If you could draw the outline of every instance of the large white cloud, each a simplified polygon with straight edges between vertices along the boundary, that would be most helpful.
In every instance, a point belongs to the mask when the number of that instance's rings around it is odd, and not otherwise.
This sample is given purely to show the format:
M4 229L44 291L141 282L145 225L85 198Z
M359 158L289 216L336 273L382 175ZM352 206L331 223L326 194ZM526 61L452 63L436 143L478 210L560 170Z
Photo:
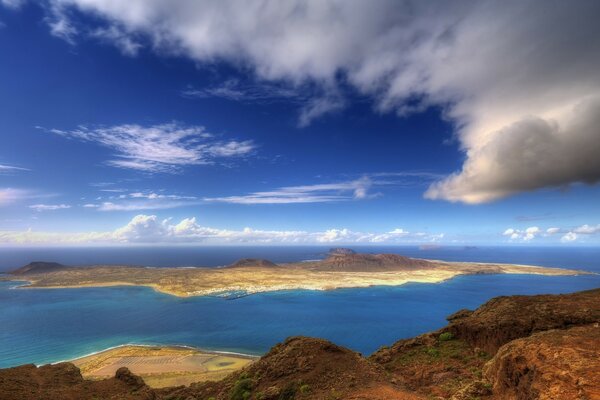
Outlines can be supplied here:
M526 0L492 1L451 1L437 2L382 0L378 1L326 0L188 1L154 0L50 0L53 26L68 27L69 39L73 37L76 12L92 15L103 23L92 27L78 26L77 33L98 37L98 32L113 32L99 36L132 56L142 44L161 54L182 55L201 63L224 61L250 68L258 80L283 82L300 88L308 82L320 87L323 94L302 110L300 124L306 125L318 115L344 107L338 92L340 82L372 97L379 110L394 110L400 114L418 111L432 105L442 105L446 117L455 123L459 139L466 158L462 169L429 188L427 198L476 203L490 201L523 191L568 185L575 182L596 183L600 178L600 166L595 156L599 147L600 45L600 2L589 0L561 1ZM64 37L65 28L54 33Z

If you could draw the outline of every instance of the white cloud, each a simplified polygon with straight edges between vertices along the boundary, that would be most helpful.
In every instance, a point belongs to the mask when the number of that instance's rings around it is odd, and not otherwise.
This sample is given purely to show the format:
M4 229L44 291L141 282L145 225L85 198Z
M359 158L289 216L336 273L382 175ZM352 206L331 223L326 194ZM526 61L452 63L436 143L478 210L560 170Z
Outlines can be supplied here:
M98 203L92 203L83 205L84 208L94 208L100 211L139 211L148 210L169 209L190 206L199 204L203 201L194 196L188 196L176 194L172 194L158 193L150 191L145 192L137 191L106 197L98 197L97 200L105 200Z
M74 46L76 37L80 33L72 21L68 14L68 9L58 2L50 1L48 8L48 14L45 19L50 29L51 34L63 40Z
M17 9L21 7L25 2L27 0L0 0L0 4L1 4L6 7L12 9Z
M578 227L573 230L573 232L580 234L593 234L600 233L600 224L594 226L586 224L583 225Z
M116 152L113 159L106 162L113 166L150 172L175 172L182 166L212 163L216 158L237 157L249 154L255 147L251 141L218 141L201 126L185 126L173 123L145 127L140 125L132 124L121 125L91 129L84 127L70 131L65 131L54 129L50 132L66 137L97 143L112 149Z
M456 124L457 132L466 160L461 170L429 188L427 198L476 203L491 201L520 192L549 187L562 187L575 182L596 183L600 178L598 129L600 85L597 72L600 67L600 41L591 39L600 35L597 16L600 12L600 3L595 1L555 2L549 4L539 1L467 2L459 1L429 2L365 1L349 2L329 0L247 1L242 8L236 1L173 1L50 0L50 4L93 15L103 29L117 28L132 40L143 35L151 49L161 54L184 55L202 64L223 61L252 70L259 81L286 82L292 87L313 84L322 88L324 93L335 93L341 83L373 98L377 108L382 111L393 110L402 115L436 105L442 106L446 117ZM316 100L303 111L300 124L308 122L322 113L342 107L342 103ZM123 160L131 167L141 167L139 160ZM124 36L120 35L111 41L119 47Z
M322 117L323 115L333 113L344 108L345 103L341 97L331 96L321 97L312 99L301 109L298 121L299 127L305 127L311 124L313 120Z
M243 83L236 79L228 79L217 85L208 86L200 89L189 87L182 92L182 96L190 98L209 98L216 97L234 101L268 104L269 103L281 101L292 102L303 102L307 100L302 90L297 90L284 84L274 84L266 82L248 83Z
M509 236L510 240L514 240L531 241L543 231L537 226L533 226L522 230L511 228L506 229L503 233L504 236Z
M5 173L16 171L29 171L29 169L25 168L7 165L0 164L0 174Z
M94 37L115 45L124 55L135 57L143 46L141 44L134 40L133 36L113 25L106 28L98 28L92 32L92 37Z
M7 231L0 231L0 244L72 244L95 243L100 244L123 243L197 243L216 244L243 243L266 244L315 244L338 243L356 244L381 243L420 243L439 240L443 238L443 234L431 234L420 232L414 234L399 228L386 233L360 232L345 229L332 229L316 232L285 230L259 230L248 227L241 230L232 230L207 227L198 224L195 218L186 218L177 223L173 223L170 219L160 220L156 215L137 215L126 225L113 231L107 232L64 233L48 232L35 232L31 230L21 232Z
M536 226L529 227L523 230L512 228L507 229L501 234L510 238L510 240L518 240L526 242L541 236L549 239L558 233L565 232L560 239L561 241L566 243L575 241L582 238L582 236L588 236L600 234L600 224L594 226L594 225L585 224L575 228L569 227L550 227L544 230Z
M189 206L199 204L199 201L186 201L166 199L160 199L156 201L148 200L150 201L134 201L110 202L103 202L94 206L100 211L137 211L150 210L169 209Z
M283 187L271 191L257 192L241 196L236 196L209 198L205 198L204 201L215 202L221 202L239 204L276 204L307 203L345 201L356 199L365 199L372 196L367 192L373 183L371 179L367 176L355 180L333 183Z
M35 205L31 205L28 207L38 212L45 211L53 211L58 210L67 209L71 208L71 206L66 204L33 204Z
M562 236L561 241L564 242L571 242L576 241L578 237L576 233L572 232L569 232Z
M26 190L9 188L0 188L0 206L1 206L13 203L23 199L30 198L31 196L31 192Z

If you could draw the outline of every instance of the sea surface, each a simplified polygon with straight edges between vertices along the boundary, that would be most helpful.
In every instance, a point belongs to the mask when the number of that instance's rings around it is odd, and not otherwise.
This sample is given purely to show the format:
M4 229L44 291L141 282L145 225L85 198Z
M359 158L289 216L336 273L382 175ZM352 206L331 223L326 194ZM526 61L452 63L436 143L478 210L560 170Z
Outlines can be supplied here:
M382 345L440 328L446 324L445 317L461 308L475 308L494 296L518 294L564 293L600 287L600 249L585 247L548 248L516 247L475 248L449 247L422 249L415 247L352 247L359 252L388 252L424 258L457 261L501 262L582 269L599 274L568 277L554 277L527 275L481 275L460 277L438 284L408 284L396 287L379 287L325 291L284 291L251 295L233 300L212 297L178 298L141 287L57 289L18 289L16 282L0 282L0 368L29 363L41 364L74 358L123 344L176 344L193 346L209 350L226 351L260 355L278 342L291 335L305 335L325 338L365 354L370 354ZM122 248L90 248L0 249L0 271L7 271L35 260L52 261L75 265L111 264L161 266L226 265L240 258L266 258L276 262L322 259L329 249L322 247L153 247Z

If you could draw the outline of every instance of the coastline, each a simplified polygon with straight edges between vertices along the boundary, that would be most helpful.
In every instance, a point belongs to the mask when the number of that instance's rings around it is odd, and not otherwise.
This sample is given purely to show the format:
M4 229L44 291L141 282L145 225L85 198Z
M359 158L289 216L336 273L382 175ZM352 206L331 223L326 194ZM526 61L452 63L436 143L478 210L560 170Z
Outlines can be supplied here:
M56 289L132 286L148 287L157 292L182 298L208 296L233 299L259 293L295 290L325 291L352 288L363 288L381 286L399 286L409 283L441 283L462 275L527 274L550 276L573 276L595 274L589 271L518 264L459 262L451 262L436 260L412 259L416 262L429 264L422 268L391 267L385 270L332 270L322 269L323 261L282 264L266 267L259 265L230 266L218 268L196 267L173 268L153 267L98 266L88 267L65 267L62 271L19 275L4 275L1 280L26 282L14 287L21 289L33 289L37 288Z
M179 344L146 344L131 342L113 346L112 346L76 357L43 364L34 363L34 365L39 366L48 364L53 365L65 362L74 362L81 359L97 355L112 350L129 347L165 348L178 349L183 349L196 351L207 354L234 356L242 358L257 359L262 355L256 355L245 353L221 350L212 350L189 345Z
M218 380L256 361L260 357L231 352L204 350L186 345L163 345L135 344L131 343L111 347L79 357L51 364L55 365L66 362L71 363L78 367L83 377L90 380L98 380L112 377L121 368L126 367L133 373L142 377L151 388L159 388L171 386L187 386L192 383Z

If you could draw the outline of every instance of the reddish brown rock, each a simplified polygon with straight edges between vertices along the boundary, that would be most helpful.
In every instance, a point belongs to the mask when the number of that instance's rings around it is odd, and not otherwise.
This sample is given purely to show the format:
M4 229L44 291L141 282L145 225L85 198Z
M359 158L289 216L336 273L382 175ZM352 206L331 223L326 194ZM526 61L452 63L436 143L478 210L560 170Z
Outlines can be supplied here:
M593 324L585 326L576 327L565 330L552 330L535 334L526 338L515 340L501 347L495 356L485 367L485 375L493 384L493 391L496 399L515 399L519 400L538 399L542 400L561 399L586 400L600 399L600 326Z
M194 385L188 388L172 392L168 398L185 398L189 396L196 398L235 399L238 393L241 399L245 391L252 398L265 400L280 399L375 399L419 399L417 395L400 390L388 381L383 368L365 359L359 354L325 340L303 337L293 337L274 347L258 361L241 371L220 382Z
M41 400L50 399L73 400L112 399L135 400L151 400L156 399L155 393L143 383L142 379L132 374L125 368L120 372L118 377L99 381L92 381L84 380L80 373L79 369L70 363L60 363L53 365L46 365L38 368L34 365L27 365L0 370L0 400Z
M492 355L503 345L512 340L529 336L534 333L552 329L564 329L574 326L600 322L600 289L562 295L512 296L495 297L472 313L461 312L452 315L450 324L447 328L453 335L464 340L474 347L478 347Z

